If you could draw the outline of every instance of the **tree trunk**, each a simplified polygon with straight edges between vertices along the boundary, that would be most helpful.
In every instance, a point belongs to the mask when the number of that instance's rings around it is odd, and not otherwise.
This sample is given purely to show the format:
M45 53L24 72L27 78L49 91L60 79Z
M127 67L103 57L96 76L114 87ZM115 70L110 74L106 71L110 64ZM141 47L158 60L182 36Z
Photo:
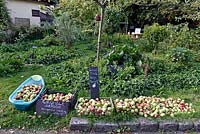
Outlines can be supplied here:
M101 20L99 26L99 30L98 39L97 52L97 61L101 60L100 59L100 55L101 45L102 42L101 41L102 34L103 20L105 11L105 7L101 7Z

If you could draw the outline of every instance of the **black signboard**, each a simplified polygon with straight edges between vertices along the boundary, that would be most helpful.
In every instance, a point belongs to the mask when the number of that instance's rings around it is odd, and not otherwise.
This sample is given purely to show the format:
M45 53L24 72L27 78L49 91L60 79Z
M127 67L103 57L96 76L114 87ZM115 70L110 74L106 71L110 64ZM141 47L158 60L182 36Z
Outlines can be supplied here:
M90 91L91 97L92 99L99 98L99 87L98 72L98 67L90 67L89 70L89 75L90 87Z
M53 114L59 116L66 116L66 115L69 111L70 107L70 103L68 102L63 102L51 101L40 99L39 99L36 104L36 113L39 114Z

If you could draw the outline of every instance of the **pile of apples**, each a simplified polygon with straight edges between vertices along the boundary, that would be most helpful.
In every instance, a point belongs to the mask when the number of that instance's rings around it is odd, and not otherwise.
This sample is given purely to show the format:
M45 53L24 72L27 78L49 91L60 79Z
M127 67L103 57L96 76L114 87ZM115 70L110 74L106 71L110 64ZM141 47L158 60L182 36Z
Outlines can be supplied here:
M54 94L46 94L42 96L42 99L44 100L53 101L57 101L68 102L75 96L73 94L69 93L65 95L62 93L56 93Z
M42 85L38 85L32 84L31 85L27 85L22 88L22 90L18 91L17 95L15 97L16 100L23 100L27 102L32 101L39 93L42 88Z
M151 97L139 96L141 97L130 99L123 99L125 100L116 99L114 100L114 104L117 112L126 113L131 113L145 117L151 117L155 118L162 117L167 115L168 116L175 117L173 116L179 113L189 113L194 112L196 111L192 108L192 104L185 103L183 99L182 101L180 98L175 99L171 98L166 98L168 99L156 97L155 96Z
M96 116L105 115L110 115L112 113L113 109L112 103L111 100L103 98L101 99L97 98L95 99L79 98L78 103L76 107L76 109L78 113L78 115L98 115Z

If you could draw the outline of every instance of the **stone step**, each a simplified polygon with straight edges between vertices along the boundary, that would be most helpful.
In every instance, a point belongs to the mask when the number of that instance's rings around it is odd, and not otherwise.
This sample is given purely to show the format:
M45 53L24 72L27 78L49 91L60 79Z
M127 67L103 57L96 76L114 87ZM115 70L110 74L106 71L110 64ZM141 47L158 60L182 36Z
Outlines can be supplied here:
M70 123L70 131L73 132L78 132L99 133L123 132L121 131L127 132L125 131L132 133L146 133L144 132L150 133L154 133L156 132L161 133L159 132L166 133L184 133L189 132L200 133L200 120L194 122L190 121L158 121L149 120L144 118L139 118L138 120L125 122L118 122L116 123L112 122L108 122L98 121L92 124L93 123L90 123L88 119L84 119L79 117L72 117Z

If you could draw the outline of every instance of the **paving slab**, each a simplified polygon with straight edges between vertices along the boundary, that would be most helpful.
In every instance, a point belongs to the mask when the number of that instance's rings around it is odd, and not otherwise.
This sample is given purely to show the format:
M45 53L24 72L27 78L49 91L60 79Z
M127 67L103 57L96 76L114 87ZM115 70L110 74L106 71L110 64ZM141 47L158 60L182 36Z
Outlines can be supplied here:
M159 126L158 122L153 121L145 119L139 119L140 125L140 131L143 132L157 132L159 127Z
M91 125L87 119L85 119L77 117L72 117L70 121L70 130L74 131L75 130L83 131L86 132L91 131Z
M170 132L174 132L178 131L178 123L174 121L162 121L164 122L160 122L159 125L159 129L162 131L167 132L165 131Z

